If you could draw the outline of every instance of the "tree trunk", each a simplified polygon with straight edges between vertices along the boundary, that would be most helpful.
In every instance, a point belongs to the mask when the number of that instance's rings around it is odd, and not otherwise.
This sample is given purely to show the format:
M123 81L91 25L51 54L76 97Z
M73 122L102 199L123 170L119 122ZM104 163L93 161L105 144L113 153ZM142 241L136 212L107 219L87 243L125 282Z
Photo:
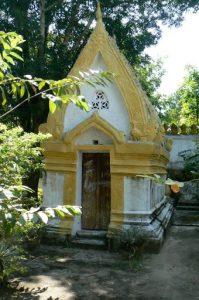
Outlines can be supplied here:
M40 43L39 52L39 56L41 59L41 63L44 59L44 54L45 50L44 52L45 42L45 32L46 34L45 25L45 12L46 14L45 7L45 0L40 0L40 40L41 38Z

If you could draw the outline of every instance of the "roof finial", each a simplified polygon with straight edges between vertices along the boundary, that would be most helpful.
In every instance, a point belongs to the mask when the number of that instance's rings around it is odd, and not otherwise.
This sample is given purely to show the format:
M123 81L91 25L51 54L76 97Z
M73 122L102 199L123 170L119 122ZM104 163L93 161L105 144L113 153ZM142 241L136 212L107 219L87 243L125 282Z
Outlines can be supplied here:
M102 20L102 13L100 3L101 2L97 1L97 8L96 15L97 21Z

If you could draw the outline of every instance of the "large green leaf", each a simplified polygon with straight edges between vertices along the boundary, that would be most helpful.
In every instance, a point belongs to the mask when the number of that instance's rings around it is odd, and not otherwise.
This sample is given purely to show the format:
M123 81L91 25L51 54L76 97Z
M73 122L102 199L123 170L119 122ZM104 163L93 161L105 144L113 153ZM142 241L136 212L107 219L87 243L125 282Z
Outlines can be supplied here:
M51 100L49 100L49 109L51 113L54 113L56 111L56 107L57 107L55 102Z
M40 218L41 219L43 223L47 224L48 222L48 217L46 213L42 211L38 211L37 213Z
M22 57L18 54L15 52L11 51L10 54L11 55L15 58L19 60L24 61Z

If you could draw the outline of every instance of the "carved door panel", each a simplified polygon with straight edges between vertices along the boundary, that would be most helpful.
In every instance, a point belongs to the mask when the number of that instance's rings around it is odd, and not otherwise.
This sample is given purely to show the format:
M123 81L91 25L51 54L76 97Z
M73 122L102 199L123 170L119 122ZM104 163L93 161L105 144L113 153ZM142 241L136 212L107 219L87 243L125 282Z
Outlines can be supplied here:
M83 153L82 172L82 229L99 230L107 230L110 220L110 162L110 158L109 154L105 153Z

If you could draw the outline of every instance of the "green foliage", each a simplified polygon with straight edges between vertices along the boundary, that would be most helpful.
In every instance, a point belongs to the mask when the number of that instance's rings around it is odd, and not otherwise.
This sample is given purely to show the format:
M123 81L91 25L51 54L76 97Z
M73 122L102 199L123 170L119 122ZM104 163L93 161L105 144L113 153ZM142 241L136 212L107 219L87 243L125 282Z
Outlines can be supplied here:
M196 67L192 66L187 66L186 68L187 74L184 78L184 80L182 84L177 91L166 99L166 103L164 117L164 121L169 124L174 123L178 125L186 124L188 126L195 124L199 125L199 71Z
M162 76L164 75L165 71L163 68L163 62L160 58L156 61L149 59L147 60L140 57L140 61L138 64L134 65L134 69L142 87L146 94L149 98L156 109L161 119L164 109L164 100L163 102L161 96L157 91L161 84Z
M43 169L42 154L42 149L40 144L49 138L49 135L29 133L24 133L23 129L19 127L11 128L1 123L0 124L0 186L8 187L11 185L21 185L26 178L34 171L39 171Z
M53 80L45 80L41 78L34 78L30 75L25 75L24 78L17 77L13 75L11 65L16 65L18 60L24 60L17 52L23 50L18 46L24 42L22 37L12 32L4 33L6 32L0 32L0 44L1 48L0 57L0 88L1 102L2 106L6 111L0 118L1 119L22 105L33 100L35 106L35 98L47 98L49 101L49 109L53 114L56 109L70 102L72 102L80 108L87 111L89 110L86 100L80 93L80 85L84 83L92 85L105 85L112 80L113 74L106 72L102 72L92 71L83 73L81 71L79 77L68 77L57 81ZM24 100L20 103L16 104L20 98ZM37 124L37 128L33 128L34 130L38 131L38 122ZM29 125L34 120L29 120ZM39 114L37 109L37 114Z
M14 59L15 60L19 60L23 61L23 59L20 54L22 51L21 44L24 42L23 37L14 32L10 32L6 33L2 31L0 31L0 43L2 46L0 57L0 68L1 70L0 77L2 81L6 77L8 81L8 79L12 79L12 75L13 74L9 73L11 69L11 66L15 65Z
M176 98L179 103L181 111L180 112L180 123L183 124L190 125L195 124L199 125L199 70L196 68L192 66L187 66L187 75L184 79L184 81L182 85L178 90L176 93Z
M187 178L191 179L195 178L199 179L199 151L194 151L196 152L189 155L185 158L185 164L184 168L186 175Z
M180 154L181 158L182 156L184 160L184 171L186 180L192 180L199 179L199 144L197 141L197 147L195 150L191 150L185 151Z
M16 243L15 244L13 239L9 239L11 240L0 240L0 287L5 283L10 276L17 272L24 272L26 268L22 267L21 262L24 258L24 252L22 248Z
M80 211L79 207L72 206L68 205L58 206L54 208L49 207L44 209L40 207L32 207L28 209L24 206L21 200L21 192L28 189L27 187L19 186L10 186L9 190L0 187L0 237L4 238L4 239L8 237L13 235L19 227L26 225L26 229L30 228L30 223L39 224L47 224L50 218L54 218L56 217L63 218L67 215L80 215Z
M21 242L25 237L25 241L35 241L39 236L40 231L43 226L48 223L49 218L53 218L57 217L61 218L65 218L66 215L70 215L72 216L81 214L79 207L69 206L70 205L59 206L52 208L49 207L45 209L39 207L28 209L25 208L21 199L21 192L27 189L26 187L18 186L10 186L9 190L0 187L0 285L5 281L6 281L11 274L16 271L21 271L22 269L20 265L21 258L23 257L18 255L22 252Z
M31 74L35 77L43 77L56 80L65 77L73 65L78 55L87 41L92 29L95 16L97 0L91 0L87 1L81 0L51 0L47 1L43 0L22 0L18 1L2 0L0 3L0 19L2 31L15 31L22 35L27 42L22 45L24 62L20 64L16 63L14 67L14 73L23 77L24 74ZM199 6L197 1L188 1L184 0L180 1L138 0L100 0L104 16L103 20L108 31L111 36L116 36L117 43L119 47L124 53L131 64L139 63L139 57L146 47L156 44L161 35L160 25L162 22L171 25L179 25L183 18L183 12L191 9L197 11ZM22 126L25 131L37 132L40 124L45 123L48 113L48 108L46 102L42 100L40 96L36 96L33 101L25 102L23 109L19 107L13 114L16 123ZM51 109L53 110L55 106L51 101ZM15 104L19 103L19 99L14 99ZM13 108L13 100L8 103ZM21 96L24 92L24 88L21 88ZM30 88L30 95L35 94ZM2 112L7 111L4 105Z
M38 223L30 221L27 221L21 228L20 232L21 232L26 244L29 241L34 241L40 239L43 227L44 228L45 223L41 222Z
M22 37L14 32L10 32L6 33L1 31L0 34L0 44L1 48L0 57L0 87L2 99L2 105L5 105L7 101L7 95L11 93L15 98L18 94L22 97L24 96L25 90L26 89L25 82L24 80L20 81L19 78L13 76L12 71L13 66L14 66L16 61L19 60L23 60L20 53L18 53L22 51L21 45L24 41ZM8 87L11 88L7 91Z
M16 31L22 35L27 41L27 45L24 45L24 66L21 68L23 73L32 74L35 76L39 76L56 79L64 77L72 66L78 54L84 45L91 31L91 24L95 18L96 4L95 0L86 1L80 0L57 1L57 0L46 1L42 0L22 0L18 2L7 0L2 0L0 4L0 8L2 12L0 19L3 31ZM118 45L124 52L130 62L134 63L141 52L143 52L144 48L156 43L161 36L160 27L161 22L171 25L178 25L183 19L183 12L192 8L196 10L199 8L197 1L167 1L135 0L131 1L127 0L101 0L105 24L110 34L116 36Z

